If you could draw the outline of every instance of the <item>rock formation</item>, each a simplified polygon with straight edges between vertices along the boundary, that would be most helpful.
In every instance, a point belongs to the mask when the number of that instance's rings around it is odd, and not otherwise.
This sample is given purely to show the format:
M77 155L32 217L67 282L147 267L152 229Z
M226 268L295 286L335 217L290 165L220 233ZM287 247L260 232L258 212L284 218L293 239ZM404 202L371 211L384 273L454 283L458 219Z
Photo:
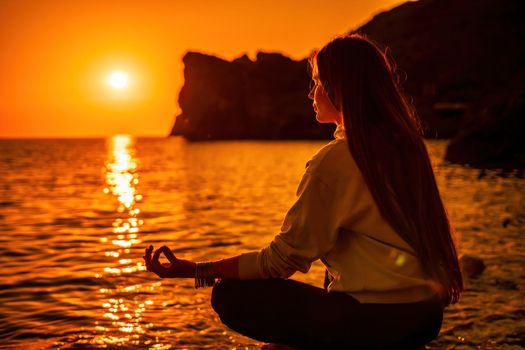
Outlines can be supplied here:
M463 255L459 260L461 268L463 275L469 278L475 278L479 276L486 268L484 261L480 258L473 256L467 255Z
M405 84L406 91L411 96L420 115L428 127L426 133L428 137L454 137L447 151L446 160L481 167L525 167L525 162L521 136L525 131L525 117L523 108L519 101L525 90L525 22L521 17L525 10L525 2L512 0L422 0L415 2L407 2L387 12L379 14L358 30L367 34L375 40L389 47L401 71L405 71L408 78Z
M524 160L523 147L519 141L524 131L523 110L518 101L525 88L525 22L521 18L525 8L525 1L509 0L422 0L406 3L377 15L365 25L357 29L388 49L396 62L400 76L407 78L402 87L412 100L424 124L426 137L454 138L447 152L447 159L454 162L467 163L478 166L509 164L513 166ZM297 139L330 138L334 125L319 125L316 121L311 102L307 97L310 80L306 59L294 61L280 54L258 52L256 61L252 62L246 55L229 62L212 56L190 52L183 57L185 83L179 95L179 104L183 112L176 119L171 135L181 135L194 140L221 139Z
M310 80L307 60L294 61L278 53L258 53L254 63L245 55L230 62L211 56L193 52L189 52L182 58L185 66L184 74L185 82L179 96L179 104L183 112L177 117L171 135L182 135L191 140L228 139L306 139L329 138L334 129L334 125L319 125L315 118L311 100L307 98Z
M483 168L512 168L525 169L525 143L523 139L525 131L525 90L519 94L505 98L499 102L494 102L478 115L476 119L471 119L448 145L446 152L445 159L455 163L468 164L474 167Z

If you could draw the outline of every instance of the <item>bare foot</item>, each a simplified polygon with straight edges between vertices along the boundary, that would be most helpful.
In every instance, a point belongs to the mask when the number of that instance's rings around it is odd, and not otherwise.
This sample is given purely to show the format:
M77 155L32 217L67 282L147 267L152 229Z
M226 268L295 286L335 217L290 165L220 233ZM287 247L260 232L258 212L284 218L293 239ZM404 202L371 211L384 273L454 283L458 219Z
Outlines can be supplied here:
M295 348L282 344L278 344L271 343L267 344L264 344L261 348L261 350L295 350Z

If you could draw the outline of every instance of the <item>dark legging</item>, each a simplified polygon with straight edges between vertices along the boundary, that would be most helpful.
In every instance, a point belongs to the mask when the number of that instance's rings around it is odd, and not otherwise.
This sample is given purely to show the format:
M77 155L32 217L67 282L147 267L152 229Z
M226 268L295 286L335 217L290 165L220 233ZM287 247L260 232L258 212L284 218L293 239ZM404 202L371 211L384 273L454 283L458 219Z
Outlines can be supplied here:
M261 279L259 280L222 280L214 286L211 300L212 306L226 326L244 335L262 342L283 344L299 349L418 349L436 337L441 327L443 313L439 301L435 299L421 302L393 304L359 303L356 299L345 293L339 292L327 292L320 288L290 279Z

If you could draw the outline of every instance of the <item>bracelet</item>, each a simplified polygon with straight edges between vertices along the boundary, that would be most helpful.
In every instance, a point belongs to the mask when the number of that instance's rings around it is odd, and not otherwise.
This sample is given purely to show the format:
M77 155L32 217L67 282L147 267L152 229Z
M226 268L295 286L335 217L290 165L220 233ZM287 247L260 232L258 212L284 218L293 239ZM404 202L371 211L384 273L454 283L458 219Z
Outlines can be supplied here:
M215 282L215 279L213 275L213 262L203 262L201 263L196 263L195 276L195 287L196 289L201 287L214 286Z

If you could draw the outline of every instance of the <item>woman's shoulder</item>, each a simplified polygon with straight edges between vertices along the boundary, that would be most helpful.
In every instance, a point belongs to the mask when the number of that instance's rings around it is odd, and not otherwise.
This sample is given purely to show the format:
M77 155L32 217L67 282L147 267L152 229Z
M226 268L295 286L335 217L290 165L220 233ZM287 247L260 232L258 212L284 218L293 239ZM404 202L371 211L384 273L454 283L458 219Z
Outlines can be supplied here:
M333 140L318 150L306 164L306 172L316 175L325 179L329 180L335 177L339 178L349 176L355 175L357 168L356 164L350 152L346 139L342 138Z

